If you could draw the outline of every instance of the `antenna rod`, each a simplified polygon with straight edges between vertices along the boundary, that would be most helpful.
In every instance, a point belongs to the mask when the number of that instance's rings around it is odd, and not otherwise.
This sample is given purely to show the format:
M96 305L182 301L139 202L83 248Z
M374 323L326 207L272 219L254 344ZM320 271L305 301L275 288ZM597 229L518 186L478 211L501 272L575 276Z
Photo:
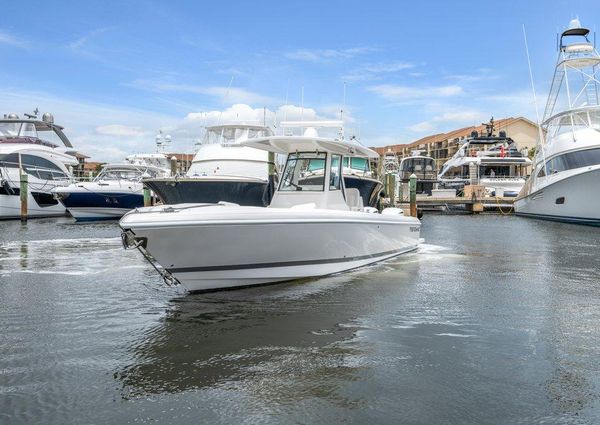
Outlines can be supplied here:
M547 175L545 154L543 134L541 126L539 113L536 94L529 52L526 34L525 25L522 25L523 30L524 40L529 70L530 78L532 89L536 114L536 123L538 127L538 132L539 144L541 148L543 162L544 172Z
M224 99L225 101L229 96L230 90L234 80L234 76L232 75L228 86L227 89ZM219 116L218 123L216 124L220 126L223 113L223 110L221 110ZM219 141L220 143L220 140Z
M301 89L301 121L303 120L304 106L304 86L302 86Z

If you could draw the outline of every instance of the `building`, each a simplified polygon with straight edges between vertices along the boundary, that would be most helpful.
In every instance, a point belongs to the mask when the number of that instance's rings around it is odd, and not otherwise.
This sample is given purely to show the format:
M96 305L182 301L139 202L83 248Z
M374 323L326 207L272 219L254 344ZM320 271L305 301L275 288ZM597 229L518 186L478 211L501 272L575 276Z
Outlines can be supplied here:
M480 134L486 134L486 124L481 124L483 125L466 127L444 133L440 133L422 138L414 142L407 144L390 145L382 147L372 147L375 151L382 155L391 150L397 155L399 159L410 155L412 151L419 150L435 159L437 169L440 170L444 163L454 155L463 141L470 136L472 132L476 131ZM523 117L511 118L493 120L494 128L494 134L498 134L499 131L505 131L508 137L512 138L518 146L519 150L526 149L530 149L536 146L538 135L538 126L533 122Z
M180 175L184 175L189 169L192 163L195 154L191 153L165 153L166 157L170 159L174 156L177 160L177 173Z

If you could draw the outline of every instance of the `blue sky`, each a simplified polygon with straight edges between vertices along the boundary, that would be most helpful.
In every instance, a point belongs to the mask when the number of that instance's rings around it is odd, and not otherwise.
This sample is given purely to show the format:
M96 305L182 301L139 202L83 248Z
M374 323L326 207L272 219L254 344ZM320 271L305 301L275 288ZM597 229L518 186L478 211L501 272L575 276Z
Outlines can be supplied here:
M37 107L53 113L78 148L99 160L120 160L129 153L154 150L154 134L161 128L173 135L173 150L190 150L206 124L229 119L262 119L265 106L268 122L299 117L302 87L304 91L304 118L333 118L342 106L344 81L347 87L346 106L347 132L359 134L363 143L371 146L412 141L427 135L506 116L535 117L521 25L526 26L539 105L544 102L556 57L555 36L576 15L584 25L596 30L600 25L600 2L594 1L305 1L227 1L223 2L147 1L105 1L5 2L0 20L0 111L24 113Z

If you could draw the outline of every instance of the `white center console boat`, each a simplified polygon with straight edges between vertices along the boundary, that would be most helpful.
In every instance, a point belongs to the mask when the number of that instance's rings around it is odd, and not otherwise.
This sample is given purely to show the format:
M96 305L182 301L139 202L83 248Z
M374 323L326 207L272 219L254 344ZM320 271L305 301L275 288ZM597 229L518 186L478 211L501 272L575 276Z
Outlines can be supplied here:
M377 157L375 152L357 143L319 137L313 127L302 136L270 136L243 142L245 146L287 155L287 161L277 189L268 207L241 206L229 203L209 204L182 204L137 209L126 214L120 222L125 247L136 247L157 268L167 282L181 283L188 291L201 291L279 282L340 272L387 259L417 248L420 239L420 220L404 216L400 209L390 208L378 213L376 209L364 206L359 190L345 188L342 172L344 156ZM319 178L314 178L317 167L324 170Z

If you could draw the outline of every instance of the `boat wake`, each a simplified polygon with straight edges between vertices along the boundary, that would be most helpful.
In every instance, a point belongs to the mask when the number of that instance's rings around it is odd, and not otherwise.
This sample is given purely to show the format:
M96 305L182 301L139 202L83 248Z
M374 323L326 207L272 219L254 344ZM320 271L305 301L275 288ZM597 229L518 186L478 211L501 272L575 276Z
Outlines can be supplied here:
M81 238L79 239L63 239L16 241L7 242L0 244L0 276L7 276L16 273L43 274L92 275L106 272L108 263L111 271L120 269L143 268L147 267L135 252L127 252L122 249L120 238Z

